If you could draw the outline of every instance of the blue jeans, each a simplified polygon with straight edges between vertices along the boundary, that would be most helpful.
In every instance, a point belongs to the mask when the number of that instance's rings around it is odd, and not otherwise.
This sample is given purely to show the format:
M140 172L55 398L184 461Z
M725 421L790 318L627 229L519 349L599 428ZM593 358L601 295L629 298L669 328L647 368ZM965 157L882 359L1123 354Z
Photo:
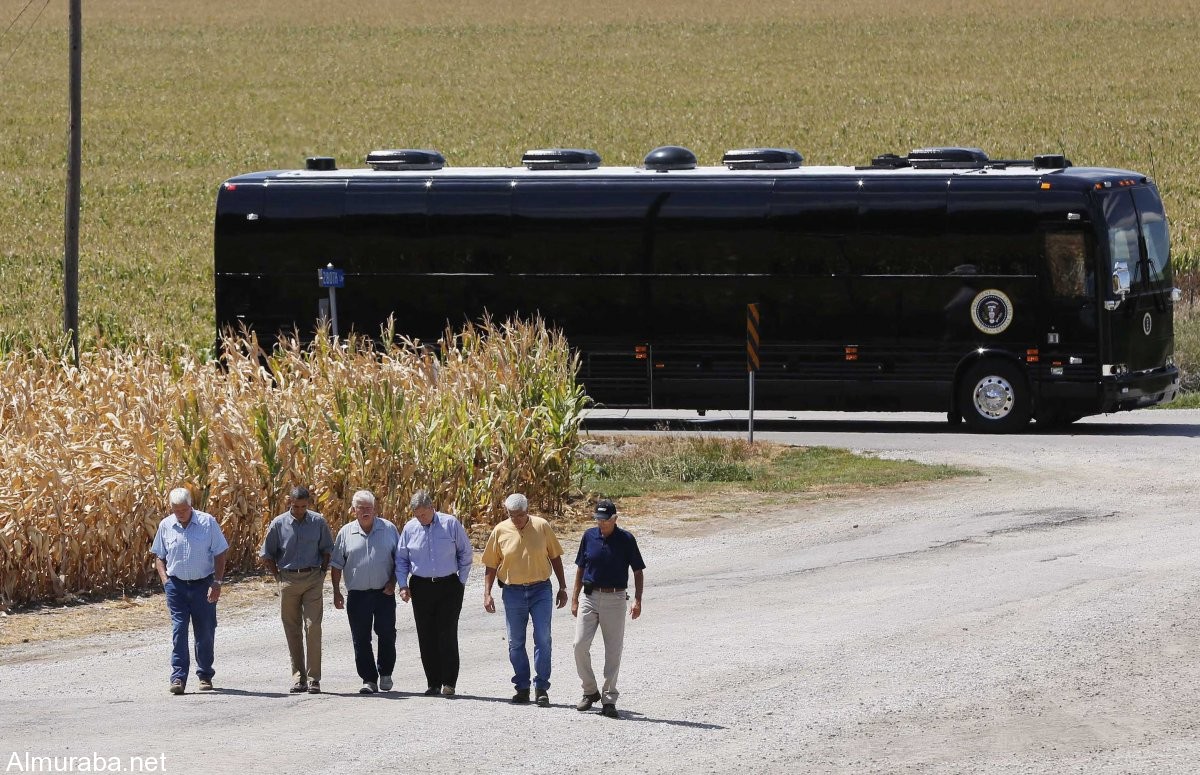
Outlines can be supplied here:
M178 679L186 683L190 663L189 659L188 636L189 620L194 632L197 668L196 675L201 679L211 680L215 673L213 668L215 632L217 624L216 604L206 601L212 577L194 582L187 582L169 577L165 586L167 606L172 622L172 636L171 681Z
M536 671L535 688L548 691L551 668L551 620L553 609L552 583L548 580L525 586L506 585L503 591L503 597L509 649L509 657L515 673L512 681L518 690L529 690L531 681L529 660L525 645L528 621L532 618L534 638L534 664Z

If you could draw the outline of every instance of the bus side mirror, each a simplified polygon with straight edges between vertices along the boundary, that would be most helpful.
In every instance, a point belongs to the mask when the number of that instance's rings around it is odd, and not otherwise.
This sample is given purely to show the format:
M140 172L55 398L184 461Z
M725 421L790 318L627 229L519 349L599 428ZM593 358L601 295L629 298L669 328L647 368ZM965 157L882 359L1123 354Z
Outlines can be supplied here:
M1125 296L1130 292L1131 279L1127 263L1122 261L1114 262L1114 268L1112 274L1112 290L1114 295L1119 297L1119 301L1123 301Z

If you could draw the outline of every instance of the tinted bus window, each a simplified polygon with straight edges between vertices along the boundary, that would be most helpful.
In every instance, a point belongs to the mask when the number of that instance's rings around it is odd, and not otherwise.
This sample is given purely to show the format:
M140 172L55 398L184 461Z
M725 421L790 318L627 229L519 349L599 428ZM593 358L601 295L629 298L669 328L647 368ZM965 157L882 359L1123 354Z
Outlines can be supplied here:
M869 179L865 181L859 200L857 233L849 244L849 257L855 273L866 275L911 274L925 275L949 273L959 263L949 253L946 240L947 190L946 180L933 178L903 179Z
M1055 296L1066 298L1079 298L1089 296L1091 276L1090 265L1087 260L1086 237L1082 232L1050 232L1045 235L1045 256L1052 291Z
M1038 219L1035 211L1033 192L1012 191L1012 183L999 179L995 180L975 179L963 180L955 179L948 200L948 257L961 272L972 266L978 275L1031 275L1042 251L1042 244L1037 231Z
M1169 261L1169 235L1167 223L1160 199L1152 189L1138 188L1133 191L1133 195L1140 219L1142 237L1145 242L1150 272L1150 281L1156 283L1169 283L1174 281Z
M513 196L513 271L560 274L615 274L649 272L648 217L661 193L653 187L616 181L546 181L520 181Z
M681 274L717 274L726 275L771 273L775 265L774 247L764 228L767 214L772 182L768 180L718 183L678 181L667 191L654 221L654 243L653 266L656 273Z
M851 269L846 254L846 240L857 229L858 207L858 181L849 177L809 180L777 180L772 194L768 217L768 231L777 242L778 261L773 268L774 273L819 276L846 275Z
M345 216L348 258L347 267L354 271L399 272L404 273L437 271L426 259L423 249L426 232L427 189L424 181L391 181L352 180L347 190Z

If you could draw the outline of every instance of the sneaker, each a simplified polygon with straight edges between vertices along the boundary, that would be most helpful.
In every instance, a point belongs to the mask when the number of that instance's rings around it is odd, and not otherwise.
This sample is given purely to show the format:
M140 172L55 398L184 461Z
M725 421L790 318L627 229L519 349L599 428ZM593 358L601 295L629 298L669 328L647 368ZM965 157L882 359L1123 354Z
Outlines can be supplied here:
M307 692L311 694L317 694L321 693L320 682L316 680L310 682Z
M393 686L393 681L391 675L381 675L378 684L380 691L386 692L392 690Z
M308 686L306 681L298 681L289 689L290 693L304 693L308 691Z
M359 689L359 694L367 695L376 693L378 691L376 683L372 682L364 682L363 686Z
M441 690L436 686L432 686L427 688L424 692L424 696L437 696Z
M445 697L453 697L455 693L454 686L444 685L441 688L441 695Z
M598 691L590 694L585 694L581 700L575 706L577 711L587 711L591 709L595 703L601 700L601 695Z
M536 704L540 707L548 707L550 703L548 696L547 690L543 689L538 689L536 692Z
M199 689L202 691L214 691L214 686L211 679L201 678L199 681Z
M171 694L178 695L184 694L184 682L180 679L173 679L170 684L169 690Z
M527 704L530 700L529 688L525 689L518 689L512 698L511 702L514 704Z
M609 703L604 703L602 708L601 715L611 718L619 718L619 715L615 706L615 704Z

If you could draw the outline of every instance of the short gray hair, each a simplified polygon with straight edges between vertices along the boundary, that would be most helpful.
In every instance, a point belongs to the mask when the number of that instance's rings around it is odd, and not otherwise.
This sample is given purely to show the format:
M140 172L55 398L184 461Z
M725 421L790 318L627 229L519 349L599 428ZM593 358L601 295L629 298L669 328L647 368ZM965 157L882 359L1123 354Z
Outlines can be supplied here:
M417 490L412 496L410 500L410 510L415 510L424 507L433 507L433 502L428 492L424 490Z
M376 499L374 495L370 491L364 490L359 490L354 493L352 497L351 506L354 507L361 504L366 504L375 505Z
M168 498L171 506L182 505L192 505L192 500L190 492L186 487L179 487L170 491Z
M523 494L515 493L508 496L504 503L504 508L510 512L527 512L529 504L527 498Z

